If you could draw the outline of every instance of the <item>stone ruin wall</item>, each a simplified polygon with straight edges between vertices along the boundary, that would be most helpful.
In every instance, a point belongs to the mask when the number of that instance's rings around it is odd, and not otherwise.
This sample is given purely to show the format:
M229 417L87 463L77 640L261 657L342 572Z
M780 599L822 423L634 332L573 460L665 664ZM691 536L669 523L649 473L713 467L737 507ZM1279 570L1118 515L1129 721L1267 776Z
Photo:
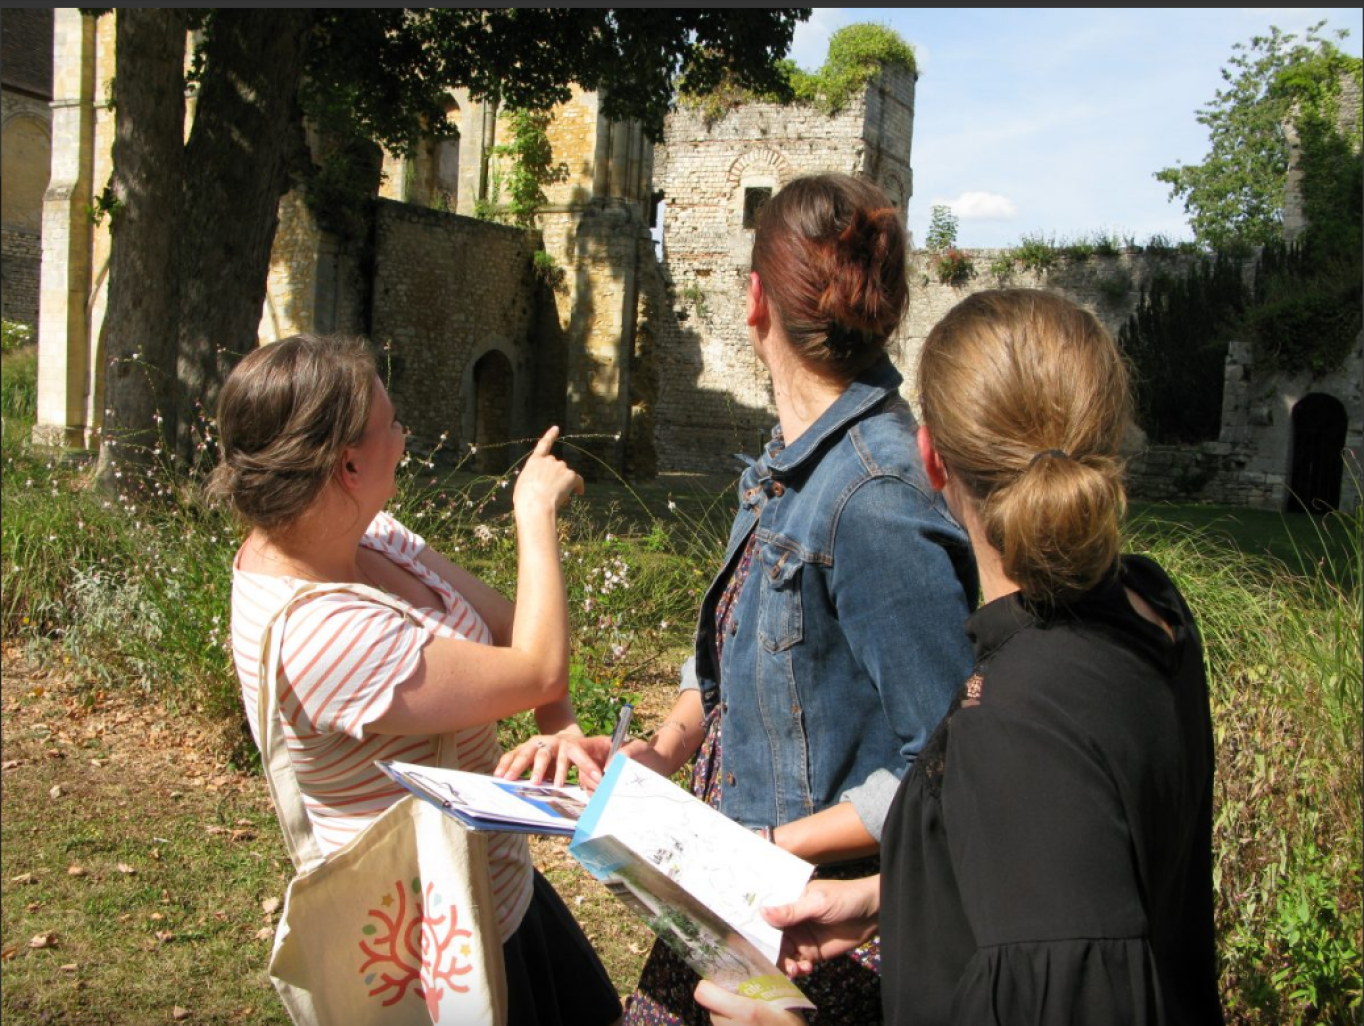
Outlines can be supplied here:
M659 470L734 473L733 452L757 452L775 419L767 375L752 355L743 319L751 231L742 228L744 189L780 186L798 174L838 170L872 177L903 205L910 195L914 76L892 69L836 117L801 107L749 104L708 126L696 112L680 110L669 118L665 145L652 152L635 127L602 121L594 94L576 92L549 130L556 156L568 166L567 180L550 187L538 236L429 209L470 211L487 174L482 157L506 129L496 113L457 95L451 105L462 135L455 148L423 147L409 164L389 160L383 192L406 202L378 203L371 240L347 243L317 229L296 194L284 197L260 335L263 342L301 330L362 332L393 344L396 394L421 438L464 447L475 437L473 367L487 352L501 352L512 377L498 386L514 438L530 435L553 421L579 436L606 463L642 477ZM80 446L84 429L98 422L102 388L94 345L103 315L108 227L87 233L89 196L108 177L113 118L104 101L113 67L113 31L62 9L54 25L54 94L69 101L54 108L52 181L44 206L44 248L59 272L45 277L40 332L54 331L40 361L39 436ZM1134 494L1281 506L1289 460L1292 404L1310 391L1329 392L1348 407L1350 449L1360 455L1360 347L1344 368L1324 381L1256 382L1244 352L1232 347L1221 439L1194 447L1153 447L1131 465ZM1092 310L1115 332L1164 258L1126 255L1058 265L1043 278L1018 270L1011 282L1058 290ZM894 354L910 395L918 348L931 325L964 294L996 284L986 270L998 251L974 251L978 277L961 288L937 284L922 252L911 257L911 305ZM664 262L658 264L645 224L653 187L666 193ZM47 297L83 279L90 281L83 310ZM557 282L537 277L531 257L540 244L555 259ZM1348 473L1342 501L1359 501ZM1111 280L1126 276L1132 287L1121 295Z
M474 367L488 353L500 354L512 371L513 393L508 413L529 409L529 396L523 393L531 381L535 348L536 310L532 258L538 242L534 234L488 222L382 200L375 210L369 335L381 351L381 368L389 373L389 387L401 419L415 435L413 449L423 455L441 443L451 453L462 454L475 437ZM513 437L522 437L532 429L522 416L513 416L509 425Z
M659 469L727 473L738 467L731 453L755 453L767 437L774 419L769 377L752 352L744 317L753 231L743 227L745 189L778 188L799 175L826 172L861 174L876 180L903 205L912 186L909 163L915 77L902 69L890 69L840 113L830 117L810 107L752 103L732 110L710 125L699 111L682 108L668 116L664 145L656 152L656 180L664 195L663 272L672 316L657 320L657 400L653 415Z

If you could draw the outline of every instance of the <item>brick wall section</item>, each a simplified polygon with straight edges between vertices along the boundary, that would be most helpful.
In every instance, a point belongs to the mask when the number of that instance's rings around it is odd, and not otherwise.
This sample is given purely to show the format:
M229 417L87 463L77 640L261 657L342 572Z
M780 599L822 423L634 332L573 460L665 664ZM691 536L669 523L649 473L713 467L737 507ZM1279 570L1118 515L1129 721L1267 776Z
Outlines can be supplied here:
M44 99L52 99L52 73L54 26L53 9L6 7L0 15L0 80L6 86L18 88Z
M36 327L38 323L41 259L41 235L37 232L16 229L5 226L0 232L3 249L0 265L0 297L3 303L3 319Z
M754 452L775 422L769 378L753 354L743 316L753 232L743 228L744 190L749 187L780 187L798 175L826 172L862 173L867 170L868 95L862 95L832 118L813 108L756 103L735 109L708 126L699 112L683 108L668 116L664 146L655 153L656 180L665 193L664 260L674 314L658 326L658 397L654 415L658 464L661 469L727 473L737 466L731 453ZM876 138L886 140L899 129L880 113L890 107L879 100L874 123L889 126ZM908 168L908 148L900 161L879 157L886 170ZM912 108L912 76L902 76L911 87L907 105Z
M535 346L536 298L531 259L539 239L532 233L483 221L380 200L375 211L371 338L381 346L388 345L391 362L390 390L403 420L417 437L416 447L420 452L446 434L445 450L465 451L473 436L476 397L472 373L475 360L493 348L505 354L512 365L512 408L524 412L511 423L514 438L528 430L525 420Z

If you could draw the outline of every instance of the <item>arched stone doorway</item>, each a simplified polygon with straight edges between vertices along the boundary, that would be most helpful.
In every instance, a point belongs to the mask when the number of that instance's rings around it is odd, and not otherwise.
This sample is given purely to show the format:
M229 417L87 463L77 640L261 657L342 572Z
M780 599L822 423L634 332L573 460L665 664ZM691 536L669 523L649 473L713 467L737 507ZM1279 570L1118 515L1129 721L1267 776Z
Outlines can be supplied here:
M1342 451L1345 444L1348 418L1344 405L1332 396L1313 392L1295 404L1292 411L1292 445L1289 493L1286 509L1291 512L1318 512L1339 507L1343 469Z
M497 351L490 351L479 358L474 367L473 376L475 410L474 443L477 448L474 464L477 471L488 474L499 474L505 471L510 463L511 454L506 444L511 438L513 373L511 363L505 355Z

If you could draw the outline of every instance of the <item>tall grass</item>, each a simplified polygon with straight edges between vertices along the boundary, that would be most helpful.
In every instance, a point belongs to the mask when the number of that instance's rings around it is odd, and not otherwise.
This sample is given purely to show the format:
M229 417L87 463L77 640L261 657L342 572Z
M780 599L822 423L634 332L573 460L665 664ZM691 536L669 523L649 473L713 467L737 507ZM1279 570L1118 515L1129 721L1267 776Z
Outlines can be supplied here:
M1223 993L1231 1021L1250 1025L1355 1021L1360 1007L1361 900L1361 657L1360 517L1341 521L1354 572L1246 557L1206 533L1138 526L1131 541L1170 569L1200 621L1206 645L1217 745L1215 876ZM240 535L221 513L204 508L187 482L152 476L121 496L103 496L89 487L84 472L31 450L26 426L10 414L11 384L22 376L4 362L3 545L0 550L3 638L73 662L93 687L139 689L171 707L197 711L220 726L243 762L253 761L228 650L230 563ZM620 700L634 696L652 670L672 667L684 650L699 599L721 557L732 501L729 494L670 498L660 507L626 488L628 508L570 505L561 526L573 629L573 691L587 730L609 728ZM457 488L427 460L414 459L394 511L434 545L510 594L515 582L515 530L508 509L512 476L465 478ZM513 741L534 729L524 716L506 727L503 740Z
M1147 550L1171 572L1198 618L1206 649L1218 760L1215 785L1214 880L1218 895L1217 922L1223 965L1223 997L1231 1020L1245 1024L1357 1022L1361 1005L1361 772L1361 717L1364 713L1360 575L1324 566L1291 567L1269 558L1235 557L1199 532L1174 534L1149 530L1135 534L1135 547ZM1358 511L1333 523L1358 565L1361 522Z

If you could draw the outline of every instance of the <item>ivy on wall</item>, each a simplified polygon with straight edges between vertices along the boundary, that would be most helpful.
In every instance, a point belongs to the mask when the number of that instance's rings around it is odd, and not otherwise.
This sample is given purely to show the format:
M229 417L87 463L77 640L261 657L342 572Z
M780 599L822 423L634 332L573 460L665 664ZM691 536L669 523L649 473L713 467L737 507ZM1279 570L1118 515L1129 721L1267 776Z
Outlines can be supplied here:
M1219 438L1227 340L1235 335L1248 299L1240 259L1224 255L1197 262L1187 276L1158 275L1119 334L1119 343L1132 366L1138 422L1151 441L1158 444L1195 443Z
M707 126L711 126L736 107L750 102L786 102L790 99L816 107L828 116L843 110L886 66L899 66L917 75L917 65L913 48L893 30L883 25L864 23L846 26L831 35L825 62L817 72L804 71L789 59L779 62L789 93L772 92L760 93L741 88L731 79L724 80L715 88L701 92L690 92L685 81L680 84L679 101L682 106L700 112Z

